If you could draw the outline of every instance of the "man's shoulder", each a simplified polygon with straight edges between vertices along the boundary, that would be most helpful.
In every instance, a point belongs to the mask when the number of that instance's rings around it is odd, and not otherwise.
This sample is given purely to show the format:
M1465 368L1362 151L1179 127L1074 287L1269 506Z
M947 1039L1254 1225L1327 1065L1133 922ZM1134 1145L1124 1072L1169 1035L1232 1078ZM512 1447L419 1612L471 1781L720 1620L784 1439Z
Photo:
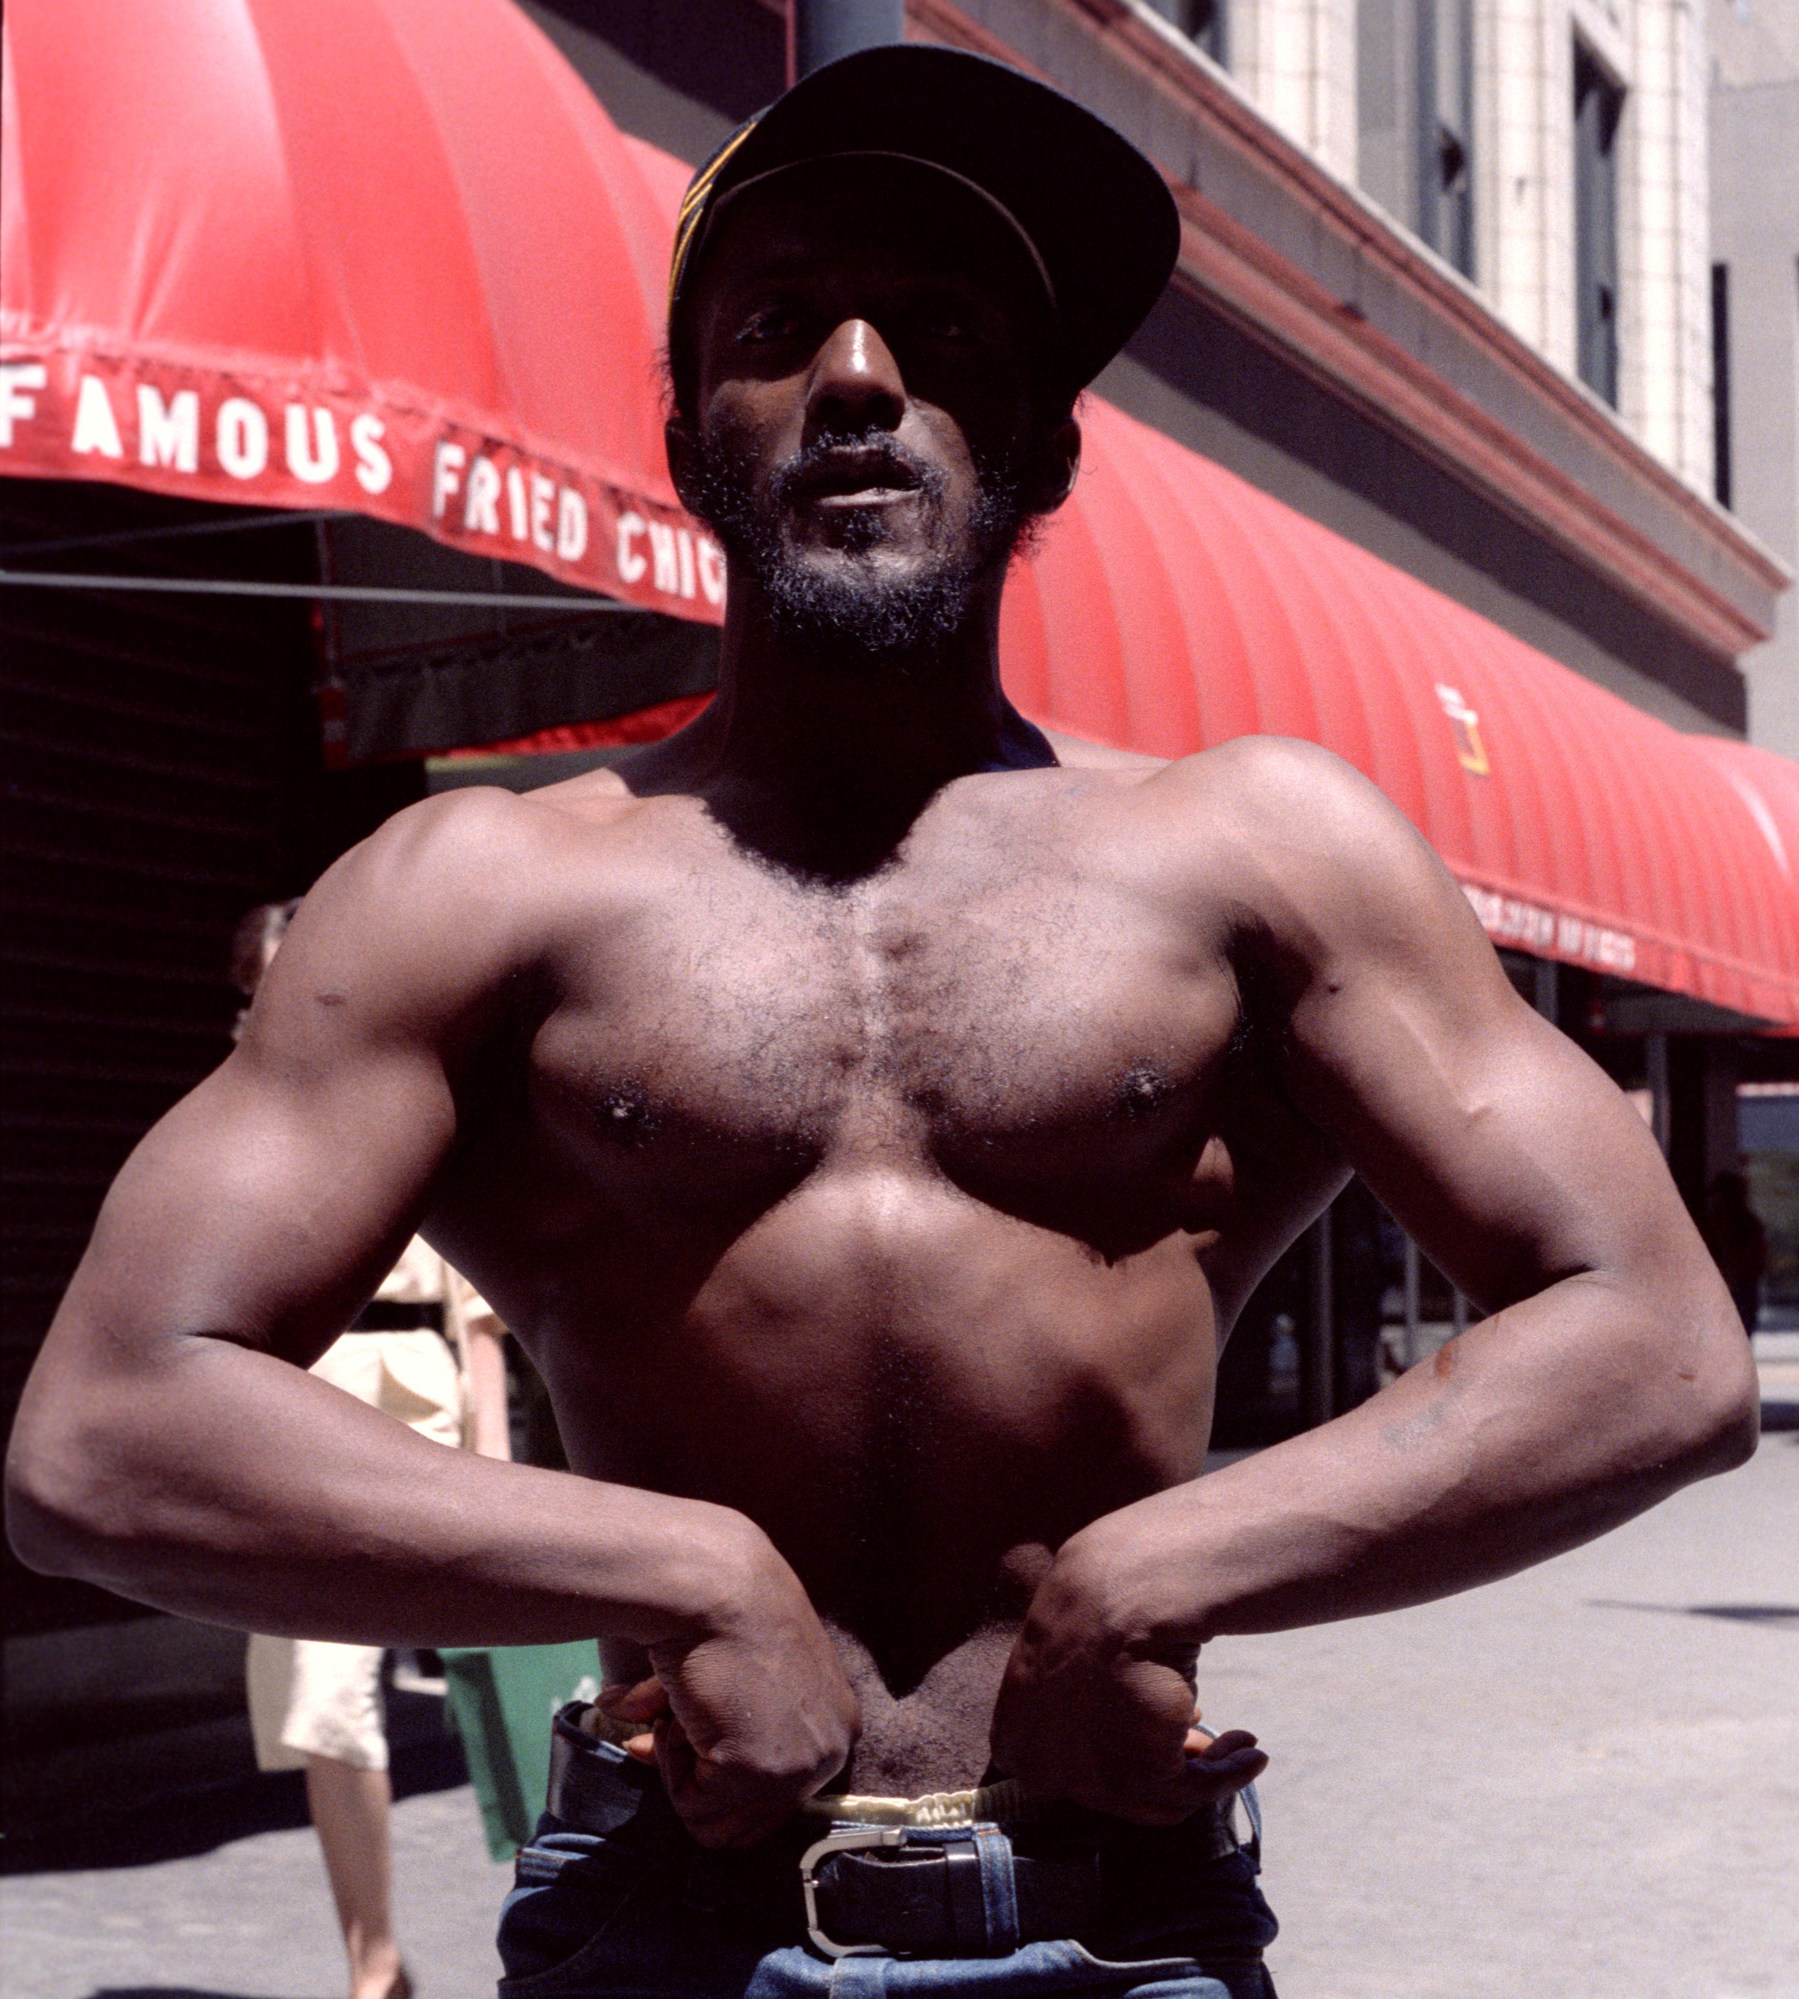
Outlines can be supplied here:
M1144 804L1176 834L1181 831L1250 856L1278 853L1333 866L1352 860L1364 844L1407 835L1410 827L1380 790L1344 759L1311 741L1258 734L1234 738L1197 753L1145 769L1136 789Z
M1142 790L1144 797L1190 814L1196 809L1239 814L1252 823L1263 815L1285 813L1298 796L1316 796L1353 815L1377 811L1386 803L1376 788L1342 757L1310 740L1273 735L1244 735L1180 757L1163 757L1045 732L1062 769L1107 773L1125 790Z
M383 858L408 867L454 866L481 852L524 850L565 844L582 830L601 828L631 811L632 795L604 770L583 777L522 792L486 784L459 785L404 808L383 824L365 845Z
M1359 816L1386 803L1377 789L1342 757L1316 743L1299 738L1257 734L1232 738L1201 751L1163 764L1158 775L1169 788L1200 796L1214 809L1239 815L1251 826L1268 817L1285 817L1298 797L1313 798L1328 809Z
M341 964L401 993L428 987L448 1001L510 978L539 960L576 918L588 925L604 913L610 829L636 808L629 795L590 787L577 795L571 785L518 795L496 787L470 786L429 798L400 811L330 868L305 899L282 956Z
M1355 768L1333 752L1305 739L1247 734L1180 757L1163 757L1045 731L1059 766L1065 770L1104 774L1121 791L1142 791L1145 797L1190 814L1197 807L1248 815L1286 810L1295 795L1322 788L1348 812L1365 811L1382 796Z
M339 863L337 868L383 900L448 895L459 899L501 896L514 905L552 902L567 871L604 859L607 833L641 808L623 787L582 779L521 793L486 785L461 786L402 809Z
M1418 831L1376 785L1347 761L1313 742L1276 736L1245 736L1169 764L1142 786L1172 847L1204 863L1208 884L1234 901L1252 924L1315 948L1374 941L1392 923L1404 928L1437 920L1445 908L1445 893L1462 905L1445 871Z
M1264 907L1293 898L1338 900L1355 885L1390 890L1430 854L1414 828L1376 786L1345 759L1309 740L1249 734L1176 759L1161 758L1050 736L1072 796L1107 801L1102 807L1134 857L1148 861L1156 873L1170 866L1197 888Z

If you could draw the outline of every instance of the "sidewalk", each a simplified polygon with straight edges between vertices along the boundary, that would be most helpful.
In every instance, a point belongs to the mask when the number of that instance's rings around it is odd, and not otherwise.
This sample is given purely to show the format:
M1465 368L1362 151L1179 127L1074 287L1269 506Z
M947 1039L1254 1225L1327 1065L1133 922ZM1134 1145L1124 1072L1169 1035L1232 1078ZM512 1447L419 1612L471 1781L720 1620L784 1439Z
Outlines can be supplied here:
M1221 1640L1202 1662L1202 1694L1213 1722L1255 1727L1274 1759L1261 1788L1269 1817L1266 1886L1286 1928L1269 1956L1284 1999L1799 1999L1794 1863L1799 1844L1799 1333L1759 1337L1769 1435L1745 1470L1691 1490L1605 1540L1497 1586L1392 1616L1262 1638ZM0 1883L0 1994L5 1999L338 1999L341 1960L314 1842L289 1805L249 1833L201 1803L161 1832L161 1860L16 1874ZM492 1922L509 1874L486 1861L471 1793L462 1785L407 1797L396 1810L397 1901L422 1999L492 1999Z
M302 1779L297 1773L250 1780L146 1811L97 1810L85 1835L75 1827L11 1844L0 1889L0 1994L5 1999L342 1999L343 1958L315 1836L306 1820ZM444 1735L440 1702L405 1695L394 1703L396 1900L404 1944L422 1999L491 1999L499 1968L491 1933L511 1869L488 1862L473 1792L464 1780L460 1749Z
M1605 1539L1498 1585L1388 1617L1215 1644L1200 1668L1214 1721L1256 1728L1274 1760L1261 1787L1268 1816L1265 1887L1286 1928L1269 1956L1283 1999L1799 1999L1799 1365L1799 1333L1760 1336L1766 1434L1759 1455L1740 1472L1692 1488Z

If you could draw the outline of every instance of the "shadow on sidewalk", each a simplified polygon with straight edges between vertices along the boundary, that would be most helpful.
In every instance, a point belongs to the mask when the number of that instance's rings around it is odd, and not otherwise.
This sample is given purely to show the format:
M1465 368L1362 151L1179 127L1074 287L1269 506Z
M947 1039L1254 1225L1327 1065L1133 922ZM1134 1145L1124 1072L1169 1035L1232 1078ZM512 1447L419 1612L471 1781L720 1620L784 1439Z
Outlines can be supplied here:
M1703 1617L1764 1626L1799 1628L1799 1604L1723 1603L1669 1604L1606 1598L1587 1598L1588 1607L1652 1612L1673 1615Z
M0 1844L0 1876L134 1867L192 1857L255 1834L308 1826L304 1773L257 1774L185 1795L148 1796L135 1803L121 1802L118 1794L94 1797L82 1815L59 1816L54 1824L13 1828ZM453 1789L469 1781L461 1744L443 1727L441 1703L391 1694L388 1712L394 1799ZM138 1999L140 1993L160 1999L240 1999L239 1995L189 1993L185 1988L142 1987L96 1993L93 1999Z
M203 1990L186 1986L137 1986L128 1988L107 1987L95 1989L89 1999L254 1999L254 1995L244 1993Z

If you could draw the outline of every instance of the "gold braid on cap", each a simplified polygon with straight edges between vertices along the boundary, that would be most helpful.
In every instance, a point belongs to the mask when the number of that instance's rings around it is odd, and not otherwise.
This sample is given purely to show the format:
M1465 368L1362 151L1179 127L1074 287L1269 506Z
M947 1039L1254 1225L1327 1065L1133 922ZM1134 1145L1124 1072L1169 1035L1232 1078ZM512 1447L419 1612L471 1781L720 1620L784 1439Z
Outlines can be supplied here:
M709 199L722 169L738 149L757 128L760 119L752 119L731 136L696 174L683 197L678 213L669 280L669 304L672 308Z

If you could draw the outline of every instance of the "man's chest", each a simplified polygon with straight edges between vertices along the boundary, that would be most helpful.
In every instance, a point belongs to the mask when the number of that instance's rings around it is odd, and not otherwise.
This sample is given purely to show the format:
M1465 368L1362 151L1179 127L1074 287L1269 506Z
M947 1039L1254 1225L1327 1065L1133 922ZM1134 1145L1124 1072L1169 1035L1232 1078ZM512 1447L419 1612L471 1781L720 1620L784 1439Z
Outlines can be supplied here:
M900 865L846 890L809 887L745 864L674 874L564 960L556 1005L533 1041L530 1084L535 1115L600 1179L633 1185L710 1173L722 1194L746 1179L799 1177L836 1156L930 1163L960 1182L1025 1187L1193 1168L1210 1132L1240 1023L1237 988L1222 948L1129 875L1020 844L1009 853L967 852Z

